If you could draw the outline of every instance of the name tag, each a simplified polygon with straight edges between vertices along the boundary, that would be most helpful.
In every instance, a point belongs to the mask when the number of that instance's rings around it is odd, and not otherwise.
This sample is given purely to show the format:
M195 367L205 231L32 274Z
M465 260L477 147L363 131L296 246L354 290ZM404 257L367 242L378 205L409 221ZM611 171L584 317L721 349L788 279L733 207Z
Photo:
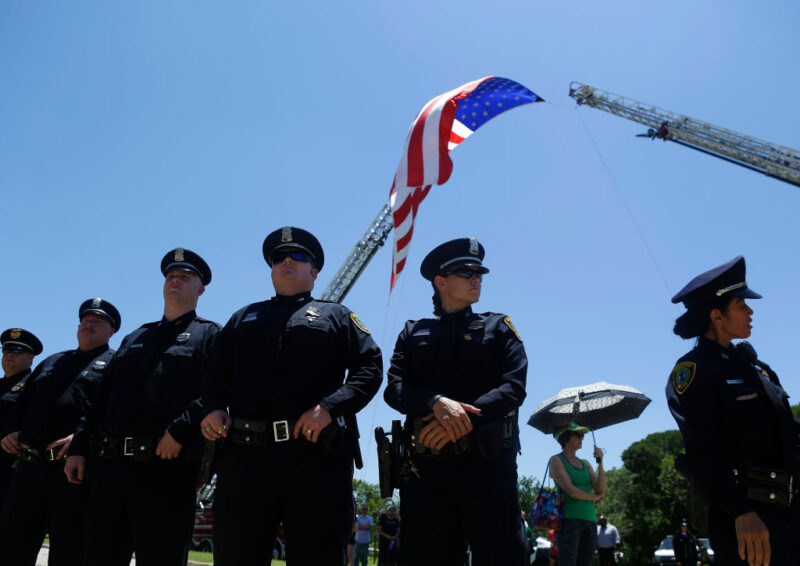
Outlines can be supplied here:
M729 379L731 380L726 380L726 383L730 385L744 384L744 379Z
M415 332L412 336L426 336L430 335L430 329L420 329Z

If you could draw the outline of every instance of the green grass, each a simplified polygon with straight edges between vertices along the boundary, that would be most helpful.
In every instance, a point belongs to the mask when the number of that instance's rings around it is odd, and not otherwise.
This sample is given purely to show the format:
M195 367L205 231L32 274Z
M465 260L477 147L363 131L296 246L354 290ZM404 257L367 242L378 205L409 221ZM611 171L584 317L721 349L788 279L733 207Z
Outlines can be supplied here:
M203 552L191 551L189 553L189 560L198 562L211 563L213 562L212 554ZM285 566L286 562L282 560L272 560L272 566ZM370 557L368 561L368 566L377 566L377 559L374 557Z

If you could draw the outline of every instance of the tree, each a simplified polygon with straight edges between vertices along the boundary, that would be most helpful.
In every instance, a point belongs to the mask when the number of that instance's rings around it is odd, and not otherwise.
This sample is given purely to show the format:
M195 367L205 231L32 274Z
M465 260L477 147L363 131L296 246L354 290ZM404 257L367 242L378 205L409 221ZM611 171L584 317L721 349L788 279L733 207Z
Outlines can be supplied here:
M800 403L798 403L798 404L791 407L793 413L796 419L800 420Z
M534 477L522 475L518 482L518 486L520 505L521 509L525 513L526 519L530 518L533 502L537 494L540 487L540 481Z
M686 479L674 469L675 456L684 451L680 431L672 430L650 435L627 448L622 454L623 468L607 471L608 493L599 506L599 511L619 528L625 551L625 560L630 564L647 564L651 559L653 549L665 534L671 533L680 520L688 515L688 484Z

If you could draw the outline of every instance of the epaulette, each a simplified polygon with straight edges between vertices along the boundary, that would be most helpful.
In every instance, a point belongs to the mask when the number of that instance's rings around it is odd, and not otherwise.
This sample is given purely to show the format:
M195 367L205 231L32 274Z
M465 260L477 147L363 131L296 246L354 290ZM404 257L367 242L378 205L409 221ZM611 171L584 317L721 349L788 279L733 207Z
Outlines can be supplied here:
M207 324L211 324L220 327L219 323L200 317L195 317L194 321L203 323Z

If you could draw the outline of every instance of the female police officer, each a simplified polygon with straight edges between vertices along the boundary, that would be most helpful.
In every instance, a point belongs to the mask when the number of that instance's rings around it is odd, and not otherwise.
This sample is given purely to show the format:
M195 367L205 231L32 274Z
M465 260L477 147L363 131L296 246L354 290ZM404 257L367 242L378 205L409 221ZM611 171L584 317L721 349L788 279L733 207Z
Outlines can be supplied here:
M494 313L473 313L470 306L480 298L482 276L489 271L482 264L484 249L475 238L460 238L438 246L422 261L421 274L434 285L434 312L438 318L408 321L400 334L391 361L385 398L388 404L407 416L405 427L414 476L401 489L403 524L401 539L401 564L412 566L448 566L462 563L468 539L475 566L521 566L525 561L526 549L517 490L516 453L518 446L517 410L525 398L527 360L523 345L508 316Z
M744 299L762 297L748 288L745 278L745 259L740 256L693 279L672 299L673 303L683 302L687 310L675 323L674 332L685 339L697 337L696 347L678 361L670 376L666 391L669 407L683 435L691 475L709 499L709 533L718 561L723 564L777 564L797 564L800 559L800 506L795 498L797 486L799 424L794 418L777 376L768 365L758 359L752 347L746 341L733 346L731 340L750 337L753 312Z

